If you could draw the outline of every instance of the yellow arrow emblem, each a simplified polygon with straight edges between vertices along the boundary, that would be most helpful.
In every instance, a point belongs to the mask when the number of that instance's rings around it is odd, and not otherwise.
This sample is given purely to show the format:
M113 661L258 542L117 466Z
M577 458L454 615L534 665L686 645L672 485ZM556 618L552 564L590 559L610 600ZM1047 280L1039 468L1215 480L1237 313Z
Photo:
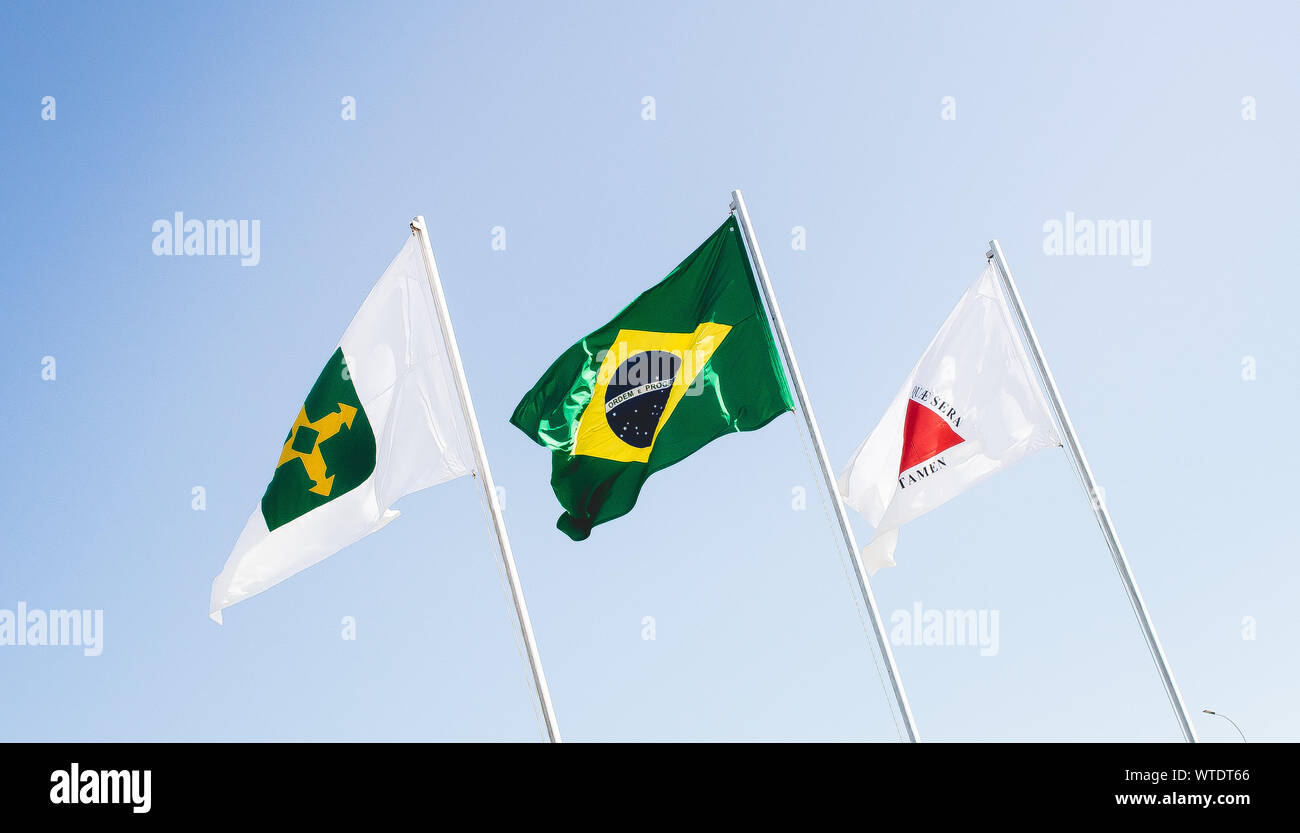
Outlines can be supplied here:
M334 475L326 476L327 466L320 449L322 443L337 434L342 427L351 427L357 411L355 407L339 402L339 411L327 414L314 422L308 420L304 406L300 412L283 447L276 469L293 459L300 459L308 476L315 484L308 490L323 496L330 496ZM303 452L295 449L296 442L303 427L315 433L310 452ZM309 439L311 435L304 435L303 440Z

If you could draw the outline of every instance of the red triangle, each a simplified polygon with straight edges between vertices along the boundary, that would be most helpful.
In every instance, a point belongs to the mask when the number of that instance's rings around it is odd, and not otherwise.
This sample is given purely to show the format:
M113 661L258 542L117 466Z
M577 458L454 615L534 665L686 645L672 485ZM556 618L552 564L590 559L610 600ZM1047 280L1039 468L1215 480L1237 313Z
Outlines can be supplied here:
M929 408L909 398L906 412L903 433L903 444L899 474L906 471L964 441L949 425L945 420Z

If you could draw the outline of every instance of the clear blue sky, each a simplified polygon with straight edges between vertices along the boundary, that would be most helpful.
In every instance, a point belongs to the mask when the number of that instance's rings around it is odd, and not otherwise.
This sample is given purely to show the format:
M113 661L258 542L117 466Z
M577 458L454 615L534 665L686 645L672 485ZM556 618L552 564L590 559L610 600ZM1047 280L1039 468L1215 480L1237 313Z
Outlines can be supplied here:
M506 422L513 406L557 354L662 276L725 219L730 188L744 189L833 460L839 467L869 431L965 287L979 274L988 239L1001 238L1203 739L1237 737L1202 706L1229 713L1253 739L1300 738L1295 497L1296 336L1300 102L1294 4L679 4L521 3L486 4L6 5L0 13L0 92L4 195L0 205L0 363L7 392L0 486L0 608L103 608L104 654L91 658L74 648L0 646L0 737L15 739L538 739L540 732L472 480L464 479L405 498L396 523L210 623L208 589L260 495L304 395L417 212L426 215L506 514L562 730L568 739L896 739L896 729L792 415L754 433L726 437L649 481L635 512L576 544L557 531L547 455ZM873 579L884 615L914 607L998 611L999 653L958 646L898 646L896 655L925 739L1178 739L1178 730L1104 544L1062 452L1029 459L903 529L896 567ZM154 256L152 223L179 210L188 217L260 219L262 259ZM1151 221L1151 259L1045 255L1043 224L1076 217ZM356 617L356 641L340 638L342 617ZM807 251L791 249L792 227L806 228ZM42 357L56 357L57 379L41 380ZM356 121L340 118L343 96L356 98ZM56 120L41 120L42 97L55 96ZM206 511L191 510L192 487L206 489ZM491 249L493 226L506 228L506 251ZM797 486L809 489L806 511L791 508ZM956 98L956 120L940 118L945 95ZM1242 381L1243 357L1255 358L1256 380ZM642 119L642 97L655 97L656 119Z

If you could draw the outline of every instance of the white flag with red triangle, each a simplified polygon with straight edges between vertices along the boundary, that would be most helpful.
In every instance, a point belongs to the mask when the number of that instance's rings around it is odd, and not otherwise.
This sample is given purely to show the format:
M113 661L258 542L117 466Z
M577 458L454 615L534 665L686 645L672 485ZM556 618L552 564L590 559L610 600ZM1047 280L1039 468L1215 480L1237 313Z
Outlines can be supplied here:
M863 550L863 562L870 572L893 565L898 528L952 498L979 481L1038 450L1061 445L1047 402L1020 338L991 264L963 295L871 434L862 442L839 477L839 490L847 505L859 510L875 528L875 536Z

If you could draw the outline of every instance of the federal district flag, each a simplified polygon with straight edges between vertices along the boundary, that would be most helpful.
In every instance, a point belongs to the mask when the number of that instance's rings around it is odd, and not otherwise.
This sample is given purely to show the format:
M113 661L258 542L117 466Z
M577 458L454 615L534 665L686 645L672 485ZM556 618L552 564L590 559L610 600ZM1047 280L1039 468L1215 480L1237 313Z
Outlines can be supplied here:
M581 340L559 357L517 406L510 422L553 453L551 485L565 512L556 525L574 540L587 539L593 526L624 515L633 508L646 477L681 460L723 434L758 429L794 406L735 218L731 218L662 281L643 293L607 324Z
M400 514L389 506L404 495L470 473L473 459L443 335L438 320L417 237L413 234L368 295L307 395L279 449L271 481L240 536L222 572L212 583L210 618L221 623L221 610L268 588L388 524Z
M875 528L875 538L863 549L863 562L870 572L895 564L893 557L900 526L943 503L997 471L1038 450L1061 444L1040 386L1013 323L1011 314L991 265L967 291L939 331L874 430L858 448L839 478L839 490L846 503L861 512Z

